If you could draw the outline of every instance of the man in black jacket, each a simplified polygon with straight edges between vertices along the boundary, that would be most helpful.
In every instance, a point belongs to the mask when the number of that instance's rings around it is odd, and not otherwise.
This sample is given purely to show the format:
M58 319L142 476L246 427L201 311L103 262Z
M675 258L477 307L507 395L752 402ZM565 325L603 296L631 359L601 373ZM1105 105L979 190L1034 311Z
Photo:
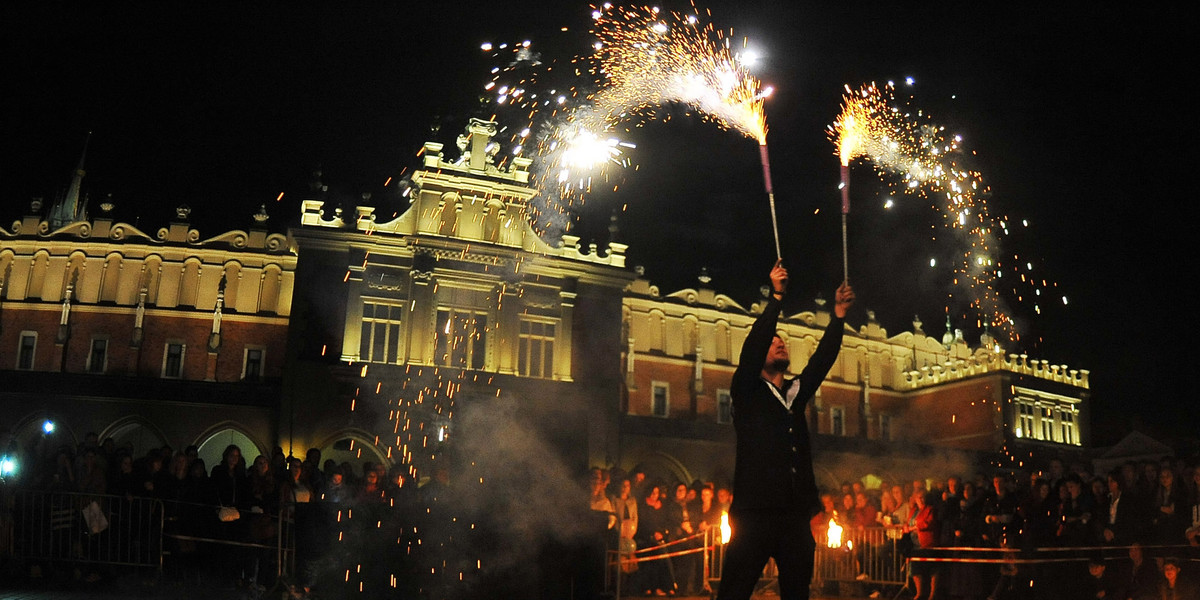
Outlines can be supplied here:
M837 289L833 317L806 368L795 378L786 378L789 361L787 345L774 333L789 275L778 260L770 272L773 293L745 340L731 386L734 425L737 437L733 500L729 511L733 535L726 549L718 600L743 600L749 598L767 560L774 556L779 573L781 600L808 599L815 547L808 520L821 509L812 464L812 450L805 414L806 401L815 393L839 354L846 313L856 297L846 282Z

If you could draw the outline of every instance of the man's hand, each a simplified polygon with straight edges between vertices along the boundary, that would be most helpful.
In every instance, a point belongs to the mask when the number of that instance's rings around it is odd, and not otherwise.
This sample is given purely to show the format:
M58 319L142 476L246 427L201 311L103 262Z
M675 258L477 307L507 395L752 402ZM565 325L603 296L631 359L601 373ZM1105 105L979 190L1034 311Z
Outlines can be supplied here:
M782 259L777 259L771 271L769 276L772 286L773 293L781 295L785 295L788 281L788 274L786 268L782 267Z
M835 315L840 319L845 318L848 310L853 304L855 300L855 295L853 290L847 282L843 282L836 291L834 311Z

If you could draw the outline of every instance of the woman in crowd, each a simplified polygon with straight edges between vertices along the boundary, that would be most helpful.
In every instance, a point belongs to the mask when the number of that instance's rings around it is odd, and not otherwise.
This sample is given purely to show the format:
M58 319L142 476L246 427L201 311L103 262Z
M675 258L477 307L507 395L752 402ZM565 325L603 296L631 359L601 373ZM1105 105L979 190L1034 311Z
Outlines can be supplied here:
M643 502L639 507L639 524L635 539L639 549L648 549L664 544L669 540L670 526L661 496L661 488L656 485L651 485L647 489ZM670 559L644 560L639 565L638 589L643 590L645 594L664 595L675 592L675 584L671 572ZM663 551L649 551L638 555L641 559L652 558Z
M906 530L910 535L915 549L923 550L935 547L939 532L939 524L936 520L935 506L940 500L937 492L919 492L914 492L911 502L912 506ZM939 573L934 563L914 561L910 563L915 592L914 600L930 600L935 597Z
M1174 472L1169 468L1162 468L1159 473L1159 484L1154 493L1153 497L1151 522L1153 530L1154 539L1160 544L1168 545L1173 544L1180 544L1184 542L1184 532L1187 528L1182 514L1186 502L1186 498L1183 491L1175 480Z

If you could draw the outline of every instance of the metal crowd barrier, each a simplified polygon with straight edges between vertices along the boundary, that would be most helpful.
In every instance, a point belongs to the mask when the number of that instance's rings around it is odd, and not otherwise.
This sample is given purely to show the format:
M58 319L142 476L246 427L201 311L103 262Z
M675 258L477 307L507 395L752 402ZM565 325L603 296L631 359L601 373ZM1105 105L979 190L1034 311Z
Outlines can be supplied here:
M875 527L859 528L845 527L843 533L841 544L836 547L830 547L826 540L816 540L816 549L813 580L813 586L823 586L825 582L843 582L854 581L884 585L904 585L906 578L905 557L901 551L903 534L899 527Z
M164 506L160 500L148 498L127 498L120 496L26 490L19 490L14 494L12 547L14 557L32 560L81 562L162 569L162 538L164 519Z
M165 557L193 552L198 544L262 550L271 554L276 576L290 576L295 573L296 543L294 511L288 505L275 516L242 511L246 531L258 530L258 534L234 537L219 535L216 506L162 500L151 498L16 489L13 495L12 524L9 552L13 558L31 561L55 561L152 568L162 574Z

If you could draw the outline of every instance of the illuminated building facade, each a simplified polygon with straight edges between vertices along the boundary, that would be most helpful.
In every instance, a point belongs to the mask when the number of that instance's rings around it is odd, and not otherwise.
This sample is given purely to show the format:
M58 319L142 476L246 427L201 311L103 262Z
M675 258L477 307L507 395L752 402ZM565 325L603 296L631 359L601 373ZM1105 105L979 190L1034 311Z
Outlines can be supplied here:
M1083 459L1087 440L1089 372L1002 352L996 340L985 337L981 348L969 348L960 332L937 339L926 334L917 320L912 331L889 337L868 310L868 323L855 330L848 325L839 358L808 409L819 485L829 487L873 473L895 481L922 475L945 476L965 468L1017 469L1041 465L1051 457ZM665 478L732 480L732 412L728 388L744 338L766 299L746 307L712 289L707 276L701 276L699 287L663 294L645 278L635 280L626 294L623 311L625 387L622 402L622 468L644 468ZM784 312L778 331L789 347L792 373L801 371L814 351L831 316L819 300L810 311Z
M321 448L327 459L374 462L428 473L448 456L558 457L563 473L576 474L586 465L639 468L666 479L732 479L734 433L728 387L745 335L763 303L742 304L714 290L704 275L695 288L663 294L637 270L626 268L624 244L582 247L574 235L549 244L535 232L528 158L495 165L494 123L475 120L460 139L458 159L448 159L437 142L424 145L421 168L412 176L411 205L386 218L378 207L335 208L318 199L304 201L299 223L286 234L267 234L263 212L252 227L205 239L187 224L188 210L154 236L110 218L107 203L96 218L54 210L57 227L37 216L41 206L0 234L0 397L14 420L8 431L32 439L43 419L56 419L76 442L89 430L138 447L207 445L210 456L235 441L250 458L279 444L288 455ZM890 337L869 311L867 324L847 330L840 357L809 408L819 482L826 486L870 472L894 479L988 461L1001 469L1081 457L1088 444L1089 373L1003 352L993 339L973 349L958 335L933 338L915 321L912 331ZM820 303L781 318L779 332L790 346L793 372L803 369L830 317Z
M558 454L577 471L587 464L602 464L616 457L619 419L614 403L620 388L620 330L622 293L634 276L625 268L624 245L613 243L602 249L581 249L575 236L564 235L559 245L546 244L531 227L529 159L517 158L505 169L493 164L495 123L475 120L461 139L459 160L447 160L437 142L424 145L423 168L412 176L412 205L386 222L370 207L329 214L321 201L305 201L300 226L290 232L301 258L296 306L290 343L294 351L284 395L285 440L299 448L338 445L374 462L428 467L446 448L484 444L496 451L522 434L544 451L532 461Z
M34 200L25 217L0 231L0 400L8 423L3 429L23 447L73 445L90 432L143 451L168 444L177 450L195 443L210 465L228 443L253 444L246 452L269 452L273 442L296 260L283 235L267 233L265 210L256 215L251 228L226 232L206 239L188 224L190 209L179 207L176 220L153 234L111 218L112 203L103 203L97 216L88 219L78 202L57 203L47 221L40 216L42 202ZM77 195L83 171L81 166L71 189ZM48 440L42 427L48 421L56 426Z

